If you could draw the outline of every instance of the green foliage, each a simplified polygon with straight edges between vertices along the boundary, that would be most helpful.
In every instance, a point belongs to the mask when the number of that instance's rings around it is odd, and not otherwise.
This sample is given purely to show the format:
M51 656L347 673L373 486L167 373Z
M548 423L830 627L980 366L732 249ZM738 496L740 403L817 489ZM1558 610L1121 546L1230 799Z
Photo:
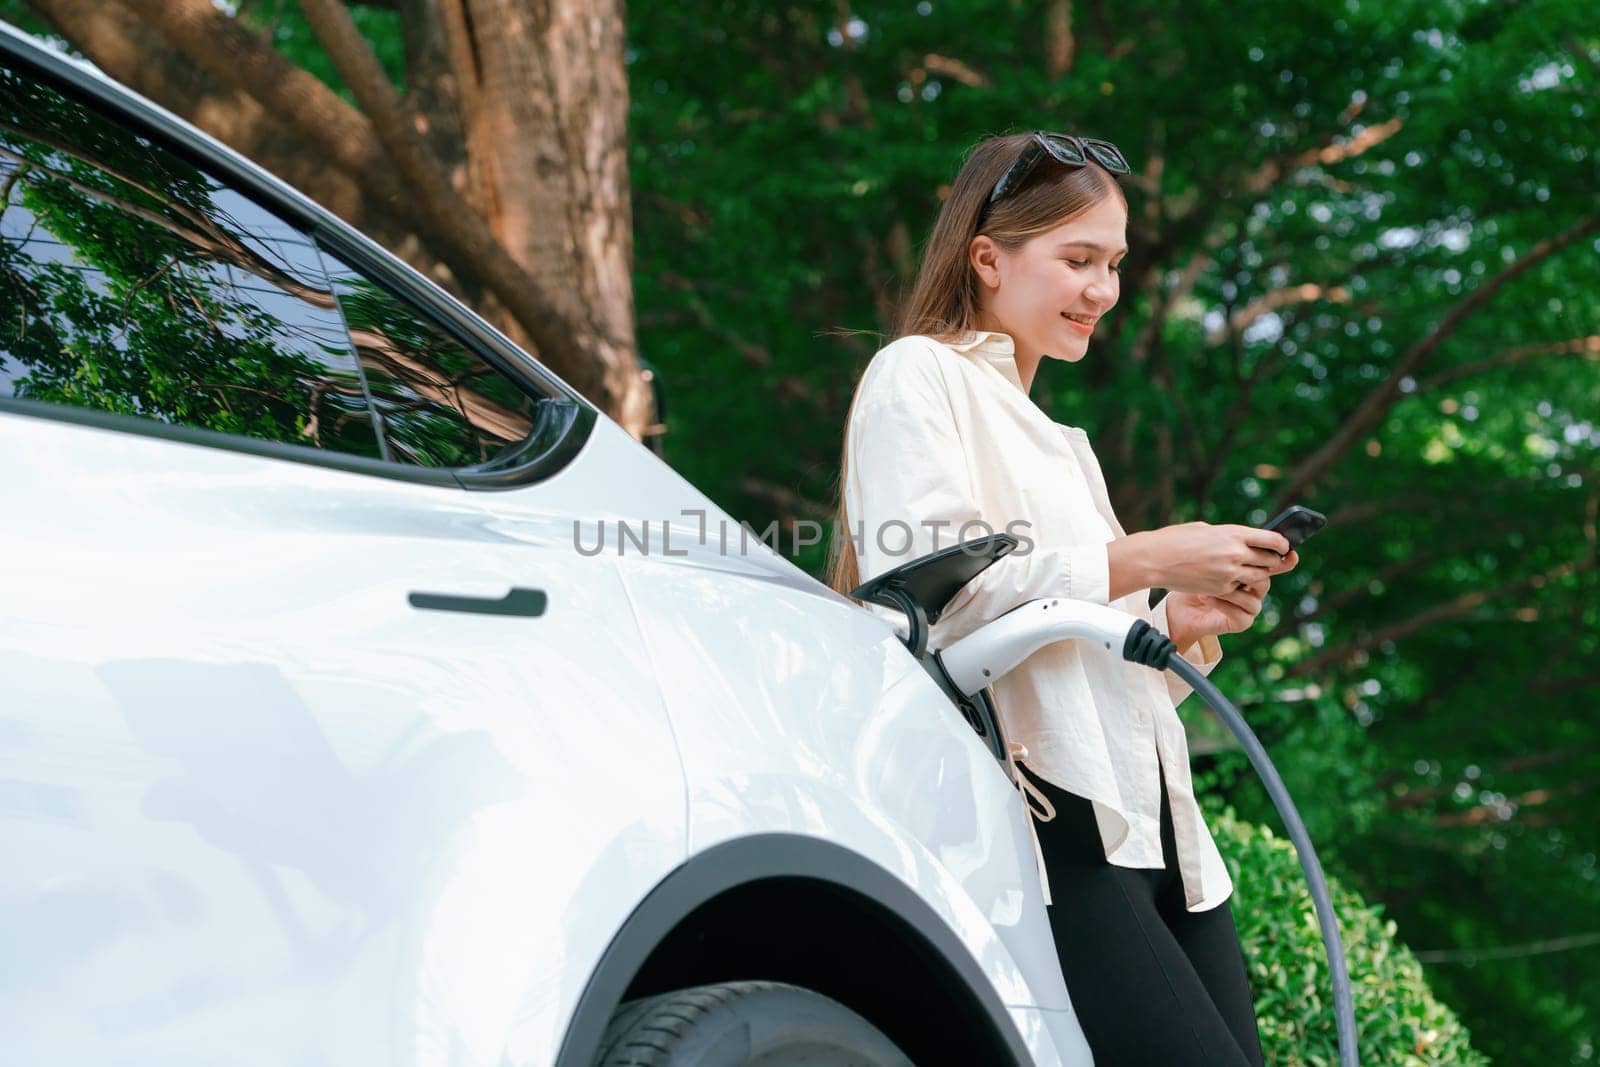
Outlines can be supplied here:
M1180 520L1261 521L1285 502L1287 476L1338 433L1392 374L1382 415L1295 498L1332 516L1296 572L1280 580L1256 629L1231 639L1216 681L1243 704L1295 794L1329 867L1431 950L1522 943L1595 929L1600 909L1600 747L1591 710L1600 696L1600 572L1595 569L1600 446L1600 243L1593 232L1504 282L1482 307L1465 303L1519 259L1599 211L1600 39L1590 0L1402 0L1071 4L1074 54L1066 75L1048 74L1048 6L992 0L816 3L632 5L629 12L638 333L668 392L668 459L722 504L751 524L830 515L848 397L914 270L916 251L967 148L986 134L1038 127L1080 131L1114 140L1136 166L1122 298L1080 365L1045 363L1031 395L1051 417L1090 431L1124 523L1132 530ZM1430 964L1430 982L1471 1026L1480 1050L1509 1062L1593 1063L1600 1040L1600 949L1590 947L1487 967ZM1197 766L1210 791L1258 822L1271 811L1241 756L1225 747ZM1445 326L1412 375L1395 368ZM795 558L816 573L823 559L815 548Z
M1266 1062L1284 1067L1314 1067L1338 1063L1329 972L1311 899L1293 845L1260 826L1242 821L1229 812L1210 821L1237 887L1231 902L1253 990ZM1487 1064L1488 1058L1471 1048L1468 1033L1453 1012L1435 997L1414 955L1396 939L1396 922L1384 918L1382 907L1370 905L1335 881L1330 884L1351 978L1363 1063L1410 1066Z
M1592 136L1600 100L1600 29L1590 0L1316 0L1072 3L1070 69L1052 75L1050 5L983 0L629 4L630 151L639 339L665 386L668 459L701 488L750 525L830 515L848 398L914 270L917 248L965 151L983 135L1042 126L1111 138L1136 166L1122 298L1080 365L1045 365L1031 395L1051 417L1091 432L1124 524L1134 530L1177 520L1260 521L1291 496L1332 516L1296 572L1280 580L1256 629L1231 640L1215 680L1243 705L1297 799L1327 865L1427 950L1487 949L1594 931L1600 910L1600 745L1592 710L1600 698L1600 341L1600 242L1593 231L1547 257L1537 250L1600 212L1600 158ZM1467 1020L1480 1051L1509 1063L1594 1063L1600 1038L1600 949L1592 945L1480 965L1430 963L1428 983ZM1271 817L1244 761L1200 715L1193 734L1221 749L1197 759L1197 777L1249 821ZM293 59L340 85L290 0L244 0L238 11ZM405 84L402 5L356 5L359 24L397 84ZM1381 414L1300 491L1287 492L1288 477L1377 399ZM0 15L27 19L19 0L0 0ZM814 548L796 558L815 573L823 559Z
M0 139L0 299L13 312L0 348L9 390L18 396L282 442L308 443L376 457L376 436L363 407L353 358L338 332L317 336L313 314L335 328L334 295L327 287L300 277L278 248L247 237L224 205L229 195L197 169L43 87L0 71L0 109L9 117Z
M272 41L274 46L331 87L348 102L354 104L354 98L320 43L296 0L241 0L237 8L237 17ZM405 89L403 29L399 10L377 5L357 4L350 7L351 20L372 49L382 68L401 92Z
M431 467L483 464L528 435L537 402L382 289L353 273L290 226L193 166L52 89L0 70L0 245L0 307L7 308L7 328L0 336L0 385L7 395L374 458L382 454L367 400L381 412L389 457Z

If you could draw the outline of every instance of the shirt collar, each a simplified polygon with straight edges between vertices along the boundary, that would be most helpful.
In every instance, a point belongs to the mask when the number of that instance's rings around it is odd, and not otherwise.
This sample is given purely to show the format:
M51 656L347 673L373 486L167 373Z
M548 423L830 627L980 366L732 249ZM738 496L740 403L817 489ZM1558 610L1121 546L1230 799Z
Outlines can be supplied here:
M947 344L953 351L988 364L1001 374L1017 388L1026 394L1027 391L1022 382L1016 365L1014 340L1007 334L996 331L970 331Z

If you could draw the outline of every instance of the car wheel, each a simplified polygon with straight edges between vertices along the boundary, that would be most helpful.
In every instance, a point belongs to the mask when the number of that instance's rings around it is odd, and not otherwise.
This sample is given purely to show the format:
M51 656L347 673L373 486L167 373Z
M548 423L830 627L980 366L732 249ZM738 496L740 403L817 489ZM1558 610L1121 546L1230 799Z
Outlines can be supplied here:
M911 1061L883 1034L863 1018L836 1001L800 987L765 981L741 981L685 989L623 1004L608 1026L597 1062L602 1067L677 1067L691 1064L706 1067L800 1067L804 1065L850 1065L857 1067L910 1067Z

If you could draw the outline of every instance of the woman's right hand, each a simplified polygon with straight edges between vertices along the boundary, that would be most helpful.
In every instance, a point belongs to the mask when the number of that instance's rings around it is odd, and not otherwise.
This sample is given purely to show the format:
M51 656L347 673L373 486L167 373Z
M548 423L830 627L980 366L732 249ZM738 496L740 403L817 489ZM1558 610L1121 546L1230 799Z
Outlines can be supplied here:
M1214 525L1202 522L1190 522L1132 535L1141 541L1138 548L1144 558L1149 586L1189 593L1225 596L1242 587L1254 585L1261 580L1294 569L1299 559L1284 536L1272 531L1241 525Z

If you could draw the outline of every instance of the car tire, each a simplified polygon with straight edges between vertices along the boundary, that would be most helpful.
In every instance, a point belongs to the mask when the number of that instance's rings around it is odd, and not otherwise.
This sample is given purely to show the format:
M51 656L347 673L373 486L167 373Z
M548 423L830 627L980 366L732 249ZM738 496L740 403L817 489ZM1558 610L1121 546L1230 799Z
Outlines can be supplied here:
M696 987L624 1003L608 1026L597 1062L601 1067L742 1067L800 1067L804 1065L850 1065L854 1067L911 1067L911 1062L884 1034L849 1008L827 997L796 986L764 981L742 981Z

